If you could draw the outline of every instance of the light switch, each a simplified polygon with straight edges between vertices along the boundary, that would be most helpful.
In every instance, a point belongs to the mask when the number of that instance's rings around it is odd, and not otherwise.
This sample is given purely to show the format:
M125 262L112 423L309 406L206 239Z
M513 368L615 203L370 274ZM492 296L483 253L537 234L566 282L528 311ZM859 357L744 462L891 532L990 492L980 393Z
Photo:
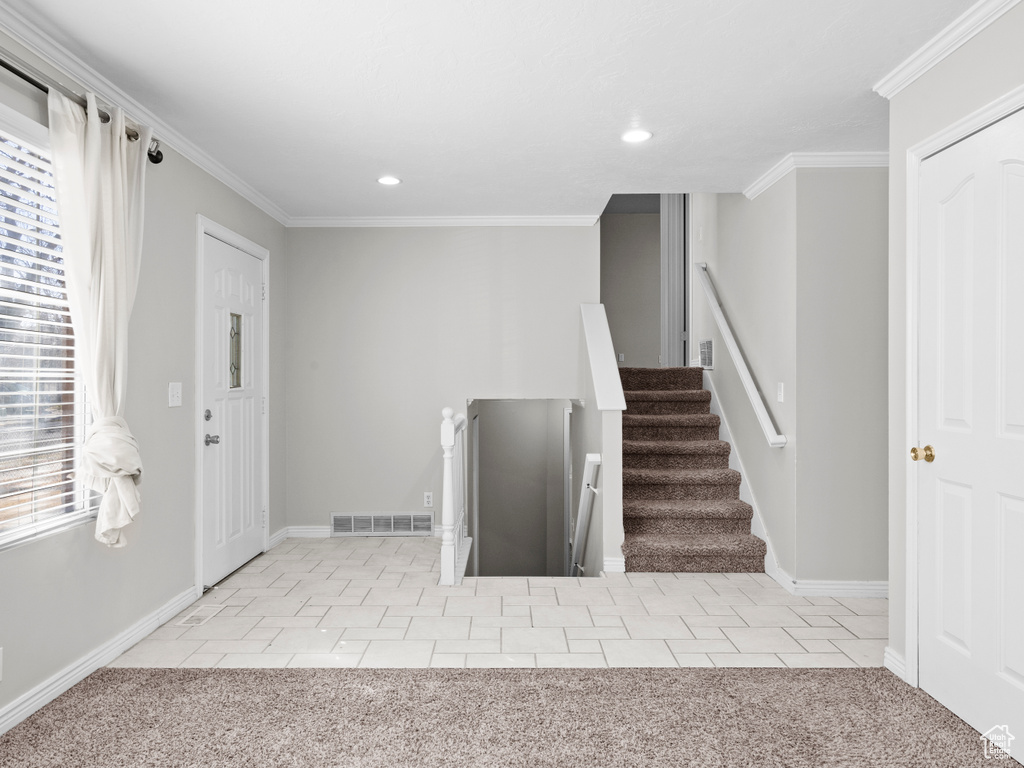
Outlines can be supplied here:
M780 403L784 402L784 386L782 382L779 382L777 392L777 401Z
M170 382L168 388L168 407L182 407L182 382Z

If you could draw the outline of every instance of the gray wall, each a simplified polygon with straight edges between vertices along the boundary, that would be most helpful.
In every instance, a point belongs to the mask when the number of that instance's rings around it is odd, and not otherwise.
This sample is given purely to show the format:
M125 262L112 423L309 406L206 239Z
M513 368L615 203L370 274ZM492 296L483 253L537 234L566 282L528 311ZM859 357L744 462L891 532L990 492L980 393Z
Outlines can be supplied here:
M564 417L565 409L570 407L570 400L552 400L547 402L547 437L546 441L547 467L546 473L547 479L546 498L547 522L546 576L565 576L567 567L566 556L567 535L566 530L566 505L565 490L567 481L565 461Z
M438 441L441 408L449 405L461 413L468 399L576 398L581 387L578 363L579 304L596 300L599 290L599 227L584 228L293 229L288 232L289 268L287 311L289 345L283 356L288 397L289 411L287 468L289 525L327 525L329 512L406 511L421 510L423 490L441 491L441 462Z
M803 579L842 580L886 580L887 574L886 432L887 428L886 342L887 334L887 173L885 169L798 169L797 174L797 204L796 381L786 400L795 400L798 443L796 447L796 564L793 576Z
M130 328L127 421L140 443L144 469L142 513L127 530L128 548L110 550L92 539L92 526L83 526L0 552L0 582L9 586L0 592L0 647L4 647L4 673L0 688L1 708L135 624L193 586L195 484L193 470L197 435L195 429L195 281L196 213L201 213L271 250L271 290L286 295L284 227L166 146L162 165L148 167L144 250L138 294ZM271 528L285 524L284 487L285 404L283 368L275 367L271 378ZM284 306L270 301L271 356L279 361L283 356ZM45 114L40 93L19 98L0 85L0 101L14 105L36 98L36 115ZM183 408L167 408L167 382L184 382Z
M479 546L480 576L564 576L562 557L564 542L564 489L562 417L569 400L476 400L474 405L479 418L479 526L475 533L474 546Z
M902 656L906 650L906 474L909 468L907 436L906 383L907 354L906 349L906 226L907 186L905 160L907 150L1024 83L1024 6L1018 5L894 97L890 104L890 145L891 173L889 182L890 218L889 244L888 339L888 433L890 572L890 605L889 646Z
M619 365L634 367L659 367L661 324L660 312L661 248L660 214L606 214L601 217L600 266L601 303L605 305L616 354L625 354L625 361Z
M715 370L710 374L779 566L796 580L882 581L887 577L886 469L885 446L887 399L885 387L887 180L885 169L796 169L752 201L741 195L721 195L712 203L700 195L693 200L694 226L705 229L704 241L694 251L694 263L706 260L729 320L774 423L789 441L783 449L769 448L699 288L694 289L694 339L715 339ZM785 402L777 403L778 383L785 387Z
M704 222L706 240L709 227L717 227L715 253L706 252L710 275L722 300L723 309L743 350L756 383L769 395L765 403L778 429L792 442L783 449L769 449L710 311L699 281L694 278L694 341L712 338L715 350L715 370L709 374L730 427L735 450L742 459L748 483L756 499L779 565L792 575L795 569L795 515L796 419L793 393L796 377L796 178L792 173L752 201L737 193L717 196L717 222ZM791 393L786 403L778 404L773 396L778 381L787 385Z

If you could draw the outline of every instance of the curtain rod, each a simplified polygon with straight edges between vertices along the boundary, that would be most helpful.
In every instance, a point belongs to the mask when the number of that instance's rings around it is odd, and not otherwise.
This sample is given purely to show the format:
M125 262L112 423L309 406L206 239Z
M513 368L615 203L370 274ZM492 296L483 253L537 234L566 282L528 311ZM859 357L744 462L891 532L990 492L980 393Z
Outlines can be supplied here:
M85 98L68 89L25 62L5 51L0 58L0 67L10 72L32 86L48 94L51 89L56 90L80 106L86 109L87 103ZM150 162L158 164L163 160L163 154L159 147L159 140L153 139L147 152ZM139 137L138 131L126 126L125 132L130 141L137 141ZM98 114L102 121L107 123L110 119L110 114L98 107Z

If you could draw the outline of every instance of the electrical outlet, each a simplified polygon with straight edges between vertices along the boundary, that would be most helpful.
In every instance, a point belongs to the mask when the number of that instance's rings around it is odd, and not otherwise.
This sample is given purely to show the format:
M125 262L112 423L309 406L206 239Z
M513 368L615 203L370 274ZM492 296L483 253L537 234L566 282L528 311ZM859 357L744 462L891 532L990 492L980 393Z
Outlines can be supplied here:
M424 492L423 497L423 506L426 508L431 508L434 506L433 501L433 492Z
M618 356L618 362L623 362L625 361L625 357L624 353L619 353Z
M182 382L170 382L168 386L168 407L178 407L182 406Z
M3 677L3 649L4 648L0 647L0 681L2 681Z

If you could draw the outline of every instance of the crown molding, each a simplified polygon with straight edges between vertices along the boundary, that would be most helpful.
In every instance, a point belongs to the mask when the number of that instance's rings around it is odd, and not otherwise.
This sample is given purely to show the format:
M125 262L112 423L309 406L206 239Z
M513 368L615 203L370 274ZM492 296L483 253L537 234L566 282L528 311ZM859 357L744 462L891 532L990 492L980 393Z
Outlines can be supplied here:
M746 188L743 193L748 199L752 200L764 192L796 168L868 168L889 167L888 152L835 152L833 153L791 153Z
M1018 4L1021 0L980 0L876 84L873 90L886 99L890 99L919 78L980 32Z
M159 141L179 153L280 223L285 224L289 217L283 209L223 165L198 146L170 126L112 82L72 54L43 32L29 19L0 0L0 29L26 48L30 53L75 81L82 89L96 93L101 101L118 106L133 120L152 127Z
M564 216L463 216L441 217L293 217L284 222L288 227L301 228L356 228L379 227L571 227L589 227L595 224L599 217L595 215L568 215Z

